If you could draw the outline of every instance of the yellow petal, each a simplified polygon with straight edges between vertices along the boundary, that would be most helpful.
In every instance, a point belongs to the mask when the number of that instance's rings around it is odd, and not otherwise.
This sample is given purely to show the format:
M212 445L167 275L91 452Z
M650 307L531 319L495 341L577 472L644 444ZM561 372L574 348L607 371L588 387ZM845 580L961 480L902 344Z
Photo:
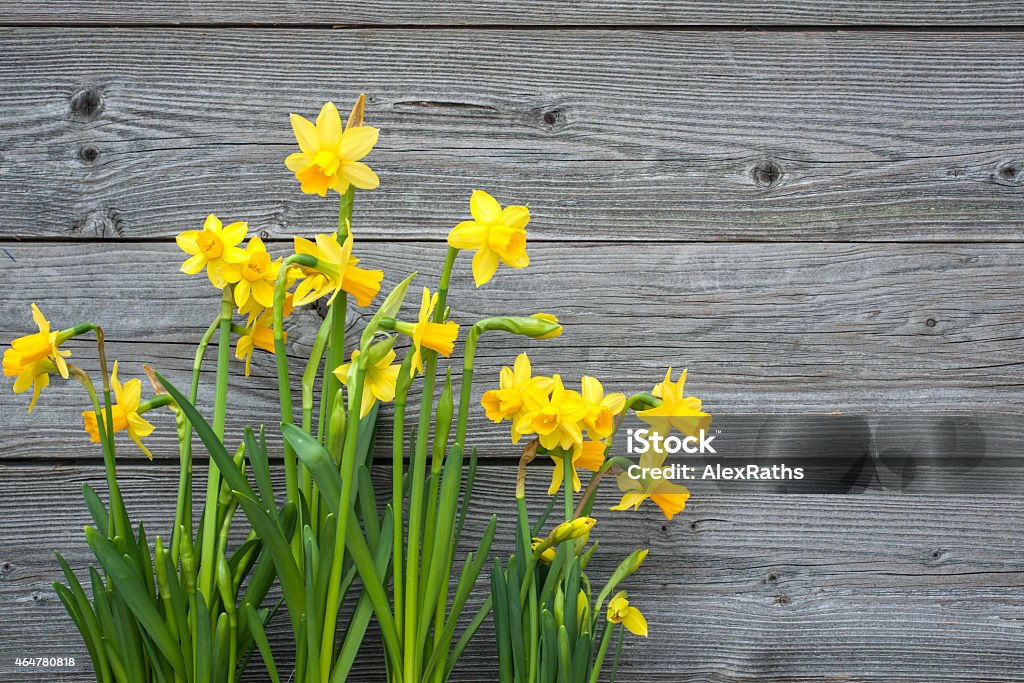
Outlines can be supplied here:
M342 136L342 129L340 116L336 107L333 102L327 102L322 108L316 120L316 130L321 148L326 147L338 147Z
M259 280L251 284L251 295L259 305L269 308L273 306L274 287L266 280Z
M194 255L199 253L200 249L197 242L198 231L191 230L189 231L185 231L176 236L176 244L186 253Z
M142 385L141 380L134 378L125 383L121 392L119 392L118 403L127 413L132 413L136 411L141 399L141 389Z
M630 632L643 637L648 637L648 626L645 618L637 608L630 606L625 611L621 618L621 622Z
M475 190L472 194L470 202L470 208L472 216L478 222L484 225L489 225L496 222L501 218L502 210L500 204L489 194L482 190Z
M636 510L642 502L648 498L648 494L632 491L624 494L618 505L611 507L610 510L623 511L631 508Z
M365 164L357 161L346 161L341 164L338 172L338 176L357 188L364 190L372 190L377 188L380 183L379 176Z
M496 271L499 264L499 259L496 253L485 247L478 250L474 255L472 265L472 269L476 286L479 287L486 283L492 278Z
M603 396L603 387L600 381L596 378L590 376L584 375L581 380L582 392L582 396L584 401L591 404L599 404Z
M556 456L550 456L554 464L551 481L548 491L549 496L554 495L560 488L564 478L564 472L563 459Z
M202 271L206 263L205 255L200 254L196 254L185 261L181 267L181 272L192 275Z
M310 157L302 153L294 153L287 156L285 160L285 164L288 169L295 173L299 173L309 167L312 162Z
M348 161L359 161L369 153L378 140L379 132L377 128L369 126L360 126L345 130L342 136L339 148L339 156Z
M204 229L219 234L222 226L221 220L211 213L209 214L204 223Z
M475 250L484 247L487 243L488 229L474 221L463 221L454 227L450 232L448 236L448 245L454 248L469 250Z
M248 232L248 226L246 222L235 222L223 228L222 239L226 247L235 246L244 240Z
M530 215L528 207L512 205L504 208L501 213L500 223L506 227L518 230L525 229L530 219Z
M319 140L316 127L313 123L301 116L293 113L290 117L291 124L298 143L300 148L304 154L312 156L319 150ZM291 155L290 158L297 155Z

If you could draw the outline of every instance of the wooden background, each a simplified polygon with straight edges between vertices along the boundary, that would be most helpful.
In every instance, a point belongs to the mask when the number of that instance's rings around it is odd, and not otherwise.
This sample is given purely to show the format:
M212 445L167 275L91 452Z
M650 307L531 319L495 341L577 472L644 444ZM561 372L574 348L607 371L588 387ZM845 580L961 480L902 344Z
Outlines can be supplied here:
M478 396L523 347L543 372L596 373L615 391L648 388L669 366L690 368L689 387L714 414L728 454L867 454L885 486L861 495L788 495L713 485L695 486L688 510L668 524L650 507L638 515L601 515L597 572L612 566L625 546L650 545L651 557L631 589L651 623L652 637L627 649L622 681L1024 681L1024 516L1020 467L968 487L957 471L926 466L1021 456L1024 402L1024 4L1007 1L594 1L530 3L288 0L159 2L27 0L0 6L0 339L27 333L31 301L59 325L88 319L103 325L125 376L139 376L143 361L184 382L195 342L218 305L200 279L181 276L173 234L199 225L207 212L245 221L280 248L291 235L330 229L334 204L301 194L281 161L294 146L287 115L368 93L368 119L383 132L371 159L383 185L356 202L355 227L366 262L384 265L390 285L415 268L433 283L448 229L466 215L469 190L485 187L502 201L530 203L530 269L503 272L478 292L461 261L451 297L455 319L466 322L490 312L556 311L568 327L563 338L546 344L494 337L485 340L474 393ZM58 547L78 569L88 563L80 485L102 480L101 455L80 430L81 391L56 383L27 417L26 398L0 391L0 679L90 681L84 648L49 585L59 574L51 552ZM123 449L124 489L133 513L158 534L172 513L176 454L169 417L159 416L152 464ZM515 449L475 411L470 434L486 458L471 534L491 510L511 502ZM252 378L232 377L232 428L276 419L272 359L255 358ZM457 681L492 681L493 650L486 630L470 649ZM305 354L319 318L307 309L290 321L290 353ZM77 667L61 671L17 668L15 657L75 656ZM358 679L380 681L380 653L369 643ZM925 466L901 482L885 465L911 457ZM94 371L89 348L78 343L75 358ZM284 629L275 630L283 651L291 651Z

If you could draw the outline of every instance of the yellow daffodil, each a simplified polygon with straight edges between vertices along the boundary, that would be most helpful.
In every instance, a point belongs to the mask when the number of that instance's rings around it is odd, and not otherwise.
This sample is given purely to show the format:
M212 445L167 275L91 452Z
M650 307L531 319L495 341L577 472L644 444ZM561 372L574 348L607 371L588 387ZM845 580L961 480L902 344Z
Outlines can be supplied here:
M295 289L295 306L302 306L330 293L328 304L332 303L339 292L344 291L353 296L358 306L368 307L379 291L384 272L380 270L369 270L357 267L359 260L351 255L353 246L353 237L351 230L342 245L334 234L319 234L315 236L315 243L297 236L294 241L295 253L311 255L319 260L321 270L304 269L308 276Z
M345 194L351 184L359 189L370 190L378 188L380 178L362 160L371 150L378 140L379 129L368 126L349 126L344 132L338 110L332 102L327 102L322 108L314 124L298 114L291 114L291 124L301 151L290 155L285 160L285 164L300 182L303 193L325 196L329 189Z
M389 350L381 359L374 364L367 367L364 376L360 413L360 417L365 417L376 401L387 402L393 401L395 397L397 379L400 371L400 365L393 365L396 355L393 350ZM334 374L342 384L347 384L350 362L334 369ZM351 358L354 362L361 352L357 349L352 352Z
M260 348L272 354L275 353L275 343L273 333L273 317L272 310L267 309L253 319L246 329L246 333L239 336L236 346L235 357L245 361L245 376L249 377L251 361L255 348ZM287 340L287 331L283 337Z
M472 268L476 287L481 286L492 278L500 262L514 268L524 268L530 263L526 248L526 226L530 219L529 210L524 206L508 206L503 209L491 195L481 190L475 190L471 196L470 207L473 220L461 222L449 233L448 244L455 249L475 250Z
M71 355L71 351L63 351L59 349L58 333L51 330L50 324L34 302L31 306L33 319L40 331L13 340L3 356L3 367L5 376L16 377L13 391L20 394L33 387L33 396L29 405L28 412L32 411L42 389L48 386L50 373L58 371L63 378L68 379L68 370L65 358Z
M181 265L181 271L187 274L197 274L205 268L210 281L216 288L223 288L227 282L221 272L224 265L242 263L246 261L246 252L237 246L246 238L248 230L247 222L236 222L224 227L219 219L211 213L207 218L202 231L191 230L180 233L176 239L178 245L185 253L192 255Z
M600 441L585 441L573 446L572 461L573 491L578 492L582 487L576 468L582 467L592 472L597 472L604 463L605 444ZM551 482L548 491L548 495L554 495L561 487L564 477L564 462L562 457L550 455L554 465Z
M604 439L611 435L614 429L614 417L623 411L625 404L625 395L620 393L612 393L605 395L601 382L594 377L583 376L581 381L582 387L581 395L587 411L584 421L591 439Z
M625 591L620 591L610 600L607 612L607 620L613 624L621 624L628 630L636 635L648 637L648 626L645 618L637 608L630 605Z
M431 296L429 289L424 286L417 322L408 331L412 339L414 347L410 370L413 374L423 372L423 348L430 349L446 357L450 356L454 349L454 343L459 333L459 325L452 321L437 323L432 321L439 296L436 292Z
M128 434L148 458L152 460L152 454L141 441L154 431L154 426L139 415L142 383L140 379L132 379L122 385L117 376L119 364L115 361L111 377L111 386L117 403L112 406L112 411L114 432L126 430ZM97 415L93 410L82 412L85 429L90 436L92 442L99 443L100 439L97 423Z
M265 307L259 304L254 298L250 297L248 301L238 309L239 314L247 316L246 327L252 327L255 321L265 314L269 314L268 320L272 320L272 307ZM282 311L283 317L288 317L294 311L293 295L289 292L285 297L285 301ZM290 275L288 280L291 281Z
M232 283L235 303L240 309L253 299L258 305L269 308L273 305L274 288L282 263L282 259L272 260L260 237L253 237L248 243L244 251L246 257L244 261L237 263L227 263L222 266L221 273L228 283Z
M662 401L661 406L637 412L638 417L652 426L656 431L666 434L673 428L688 436L696 436L702 429L706 430L711 424L712 416L702 411L702 401L696 397L683 395L687 373L685 369L676 383L671 380L672 369L668 368L664 380L653 388L652 393Z
M651 499L661 510L667 520L671 520L675 514L683 510L690 495L688 489L665 478L656 478L650 475L651 469L662 468L667 455L664 450L656 450L652 445L639 459L639 477L630 476L628 472L623 472L617 475L616 479L620 489L624 494L619 504L610 509L615 510L637 509L644 500Z
M586 408L579 393L565 389L560 376L556 374L552 378L551 394L533 406L528 406L527 411L514 428L522 434L536 433L542 446L549 450L560 448L567 450L582 442L583 438L580 422L586 415Z
M515 444L524 435L515 428L528 406L538 406L545 401L553 385L553 379L545 377L532 377L531 363L526 352L517 356L513 369L505 365L500 372L498 389L487 391L481 400L487 417L496 424L507 419L512 421L512 439Z

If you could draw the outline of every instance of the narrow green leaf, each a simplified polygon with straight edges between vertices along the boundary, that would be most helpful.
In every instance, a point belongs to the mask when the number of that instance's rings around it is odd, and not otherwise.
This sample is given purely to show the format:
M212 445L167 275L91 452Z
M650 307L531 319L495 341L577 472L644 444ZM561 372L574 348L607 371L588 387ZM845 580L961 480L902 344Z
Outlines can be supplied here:
M386 298L364 329L360 341L360 349L365 352L371 343L381 322L385 318L394 318L398 312L403 302L410 284L416 273L412 273L395 287Z
M94 489L87 483L83 483L82 492L87 507L96 525L98 531L104 536L108 536L109 515L104 504Z
M141 580L117 551L111 542L90 527L86 529L87 541L99 561L116 586L118 594L122 596L130 609L146 632L179 675L184 678L186 673L180 650L165 625L162 617L154 604Z
M247 602L244 606L244 610L246 614L248 628L261 654L264 664L272 683L280 683L276 665L270 645L266 635L263 623L252 604Z

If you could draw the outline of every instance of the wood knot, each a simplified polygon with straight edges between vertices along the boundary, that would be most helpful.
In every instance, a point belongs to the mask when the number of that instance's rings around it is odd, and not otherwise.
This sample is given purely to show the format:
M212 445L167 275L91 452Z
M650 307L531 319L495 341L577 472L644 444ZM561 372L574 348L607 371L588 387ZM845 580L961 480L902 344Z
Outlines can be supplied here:
M943 551L940 549L934 549L929 553L929 557L932 561L936 561L940 560L943 556Z
M269 238L270 237L270 233L269 231L265 229L260 229L257 234L260 238L260 239L265 240Z
M791 600L790 596L786 595L778 595L774 596L774 600L775 604L782 605L784 606L790 604Z
M545 124L552 126L556 125L559 121L560 117L560 113L557 109L553 109L545 112L542 117Z
M99 151L96 147L90 146L83 146L78 153L79 159L87 164L91 164L97 161L100 155Z
M1019 186L1024 185L1024 161L1014 160L1002 163L992 175L993 180L998 184L1008 186Z
M776 582L778 579L778 574L775 572L771 572L767 574L766 579L769 582Z
M783 175L783 170L775 161L765 159L761 161L754 166L751 172L754 183L760 187L769 188L776 186L780 181Z
M92 87L88 87L80 90L73 94L70 99L70 108L73 118L82 121L90 121L96 119L104 109L104 100L101 92L98 88Z
M930 318L926 319L924 324L929 328L933 328L937 325L937 321L933 318Z
M94 210L72 225L72 235L95 238L124 237L125 233L124 221L118 209L110 208Z

